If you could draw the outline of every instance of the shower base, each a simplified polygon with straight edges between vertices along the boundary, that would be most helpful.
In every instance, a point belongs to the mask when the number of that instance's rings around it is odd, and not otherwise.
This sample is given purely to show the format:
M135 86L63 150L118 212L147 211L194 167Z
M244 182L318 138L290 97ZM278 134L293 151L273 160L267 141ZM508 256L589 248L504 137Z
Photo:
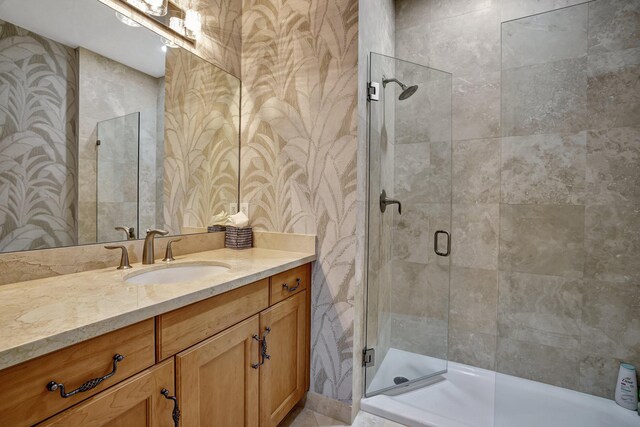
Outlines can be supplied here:
M601 427L605 426L640 427L640 417L637 413L618 406L614 401L566 389L449 361L447 373L441 375L442 381L417 389L396 395L379 395L362 399L361 408L365 411L411 427L561 427ZM394 371L402 375L402 367L405 363L406 352L392 349L388 352L378 373L389 376L387 367L398 366ZM426 365L435 363L424 356ZM411 355L412 364L416 362L417 355Z

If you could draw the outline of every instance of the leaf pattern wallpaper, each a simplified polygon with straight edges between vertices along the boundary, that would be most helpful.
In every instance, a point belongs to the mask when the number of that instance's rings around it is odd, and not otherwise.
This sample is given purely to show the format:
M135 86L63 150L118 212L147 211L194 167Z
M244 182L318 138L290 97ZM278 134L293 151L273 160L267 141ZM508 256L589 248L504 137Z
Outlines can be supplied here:
M76 179L76 118L77 70L74 50L6 22L0 20L0 252L36 249L76 244L77 237L76 200L77 196Z
M251 203L251 223L257 230L318 234L318 257L313 274L312 343L312 391L349 403L352 395L354 306L357 205L357 118L358 0L244 0L242 12L242 102L241 201Z
M234 77L185 50L170 48L167 52L165 83L164 152L164 216L165 226L172 234L181 232L182 227L205 227L209 225L210 218L223 209L228 211L229 202L237 202L238 196L239 142L239 114L240 82Z

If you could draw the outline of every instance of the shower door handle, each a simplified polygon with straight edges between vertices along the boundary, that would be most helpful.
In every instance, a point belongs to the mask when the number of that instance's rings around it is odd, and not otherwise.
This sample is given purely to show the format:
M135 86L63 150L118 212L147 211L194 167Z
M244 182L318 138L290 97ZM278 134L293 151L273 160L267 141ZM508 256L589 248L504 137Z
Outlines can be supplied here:
M441 230L439 230L435 232L434 237L434 252L439 256L445 257L450 255L451 241L451 237L449 233L445 231ZM439 237L440 233L446 235L446 251L441 253L438 249Z
M386 191L382 190L379 203L381 212L384 213L386 209L387 205L397 204L398 206L398 212L401 216L402 212L402 205L400 201L394 199L390 199L386 197Z

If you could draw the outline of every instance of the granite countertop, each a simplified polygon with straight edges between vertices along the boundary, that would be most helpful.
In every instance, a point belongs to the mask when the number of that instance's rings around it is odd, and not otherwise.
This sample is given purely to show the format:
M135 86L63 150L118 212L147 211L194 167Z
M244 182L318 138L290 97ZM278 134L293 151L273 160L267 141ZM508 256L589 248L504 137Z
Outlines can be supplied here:
M198 280L176 284L131 285L122 280L127 276L151 269L166 268L166 263L159 261L152 265L133 264L133 270L118 270L112 268L82 272L0 286L0 370L51 352L187 305L237 288L312 261L316 259L316 254L255 248L243 250L220 249L179 256L171 265L205 262L228 266L229 270L207 280Z

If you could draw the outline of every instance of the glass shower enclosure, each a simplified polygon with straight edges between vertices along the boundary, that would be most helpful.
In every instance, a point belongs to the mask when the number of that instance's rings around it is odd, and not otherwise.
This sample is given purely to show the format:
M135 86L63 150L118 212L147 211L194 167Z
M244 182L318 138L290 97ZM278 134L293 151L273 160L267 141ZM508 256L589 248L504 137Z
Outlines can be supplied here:
M448 332L452 200L451 143L451 74L388 56L371 53L369 65L369 97L368 204L366 322L366 348L363 355L365 367L365 395L369 396L431 381L447 371Z
M125 239L122 229L117 231L116 227L126 227L133 228L134 236L138 236L139 225L138 221L139 179L140 112L130 114L98 122L97 127L97 155L96 228L97 242L109 242Z

